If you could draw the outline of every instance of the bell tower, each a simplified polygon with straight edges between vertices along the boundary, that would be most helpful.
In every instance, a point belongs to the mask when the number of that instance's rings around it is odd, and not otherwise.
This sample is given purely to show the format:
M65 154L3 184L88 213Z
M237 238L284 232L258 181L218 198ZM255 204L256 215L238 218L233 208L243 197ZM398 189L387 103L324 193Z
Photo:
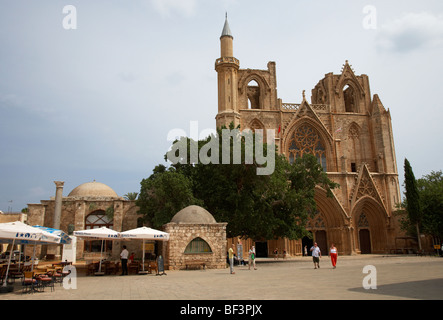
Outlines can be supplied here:
M227 128L232 121L235 127L240 124L240 116L238 108L238 80L239 60L233 56L233 37L228 22L226 13L225 22L220 39L221 57L216 60L215 65L215 69L218 75L218 112L216 118L216 125L218 129L225 124Z

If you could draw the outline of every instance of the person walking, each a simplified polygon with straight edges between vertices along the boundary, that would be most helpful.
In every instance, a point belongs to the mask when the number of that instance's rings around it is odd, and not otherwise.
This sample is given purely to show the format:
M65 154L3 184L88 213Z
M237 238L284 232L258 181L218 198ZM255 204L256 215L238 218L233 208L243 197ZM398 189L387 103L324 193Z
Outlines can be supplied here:
M124 244L123 249L120 255L122 267L122 274L120 275L128 275L128 270L127 265L129 253Z
M330 248L330 252L331 262L334 269L336 268L336 264L338 255L337 249L334 245L334 243L332 243Z
M319 263L321 255L321 251L316 242L315 241L314 246L311 247L310 250L312 253L313 261L314 265L314 269L320 268Z
M256 255L255 251L255 247L253 246L252 245L248 253L248 266L250 271L251 265L252 265L255 271L256 269L257 271L255 260L256 257L254 256Z
M235 246L236 245L232 244L231 249L230 247L228 251L230 266L230 272L231 274L235 274L234 269L234 250Z

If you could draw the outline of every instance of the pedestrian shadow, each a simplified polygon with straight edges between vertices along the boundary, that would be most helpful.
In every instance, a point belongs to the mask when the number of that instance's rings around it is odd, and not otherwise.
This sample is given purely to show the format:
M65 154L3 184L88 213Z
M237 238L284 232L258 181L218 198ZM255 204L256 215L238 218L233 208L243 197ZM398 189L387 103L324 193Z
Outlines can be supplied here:
M430 280L425 280L417 281L405 282L383 285L377 285L377 289L366 289L362 287L353 288L347 289L350 291L369 294L374 295L383 295L395 297L411 299L430 300L443 300L443 279L432 279Z

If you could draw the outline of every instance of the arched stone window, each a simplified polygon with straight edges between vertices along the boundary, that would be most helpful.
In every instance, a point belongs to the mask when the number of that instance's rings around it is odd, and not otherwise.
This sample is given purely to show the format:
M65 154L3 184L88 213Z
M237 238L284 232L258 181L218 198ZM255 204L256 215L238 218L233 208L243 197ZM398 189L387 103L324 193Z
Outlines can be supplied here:
M343 89L343 95L345 107L345 111L348 112L357 112L356 107L356 101L354 89L350 86L349 85L345 85Z
M187 246L184 252L186 254L206 253L212 253L212 251L209 245L206 241L199 237L197 237L192 240Z
M248 105L248 109L260 109L260 88L258 84L255 80L251 80L248 84L246 94L247 92Z
M319 163L322 167L325 172L327 168L326 165L326 151L323 143L316 129L308 124L304 124L299 127L295 131L289 142L289 146L288 150L289 154L289 162L292 163L298 158L301 157L306 153L313 154L317 159Z
M360 135L360 131L358 127L354 122L350 127L348 133L347 146L348 144L348 155L350 162L351 167L350 168L351 172L356 172L359 164L357 162L358 156L361 156L361 150Z
M106 214L104 210L98 210L89 214L85 219L85 229L93 229L97 228L106 227L113 230L113 219L110 219ZM91 240L93 241L86 240L84 250L88 252L100 252L101 250L102 240ZM103 251L112 251L112 241L104 241L103 247Z

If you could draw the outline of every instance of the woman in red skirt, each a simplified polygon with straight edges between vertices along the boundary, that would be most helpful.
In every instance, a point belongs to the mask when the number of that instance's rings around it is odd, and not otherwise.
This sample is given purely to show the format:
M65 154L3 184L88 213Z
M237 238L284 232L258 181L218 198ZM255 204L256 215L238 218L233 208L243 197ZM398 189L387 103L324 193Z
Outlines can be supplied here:
M330 255L332 264L334 269L336 268L337 256L337 249L332 242L330 249Z

